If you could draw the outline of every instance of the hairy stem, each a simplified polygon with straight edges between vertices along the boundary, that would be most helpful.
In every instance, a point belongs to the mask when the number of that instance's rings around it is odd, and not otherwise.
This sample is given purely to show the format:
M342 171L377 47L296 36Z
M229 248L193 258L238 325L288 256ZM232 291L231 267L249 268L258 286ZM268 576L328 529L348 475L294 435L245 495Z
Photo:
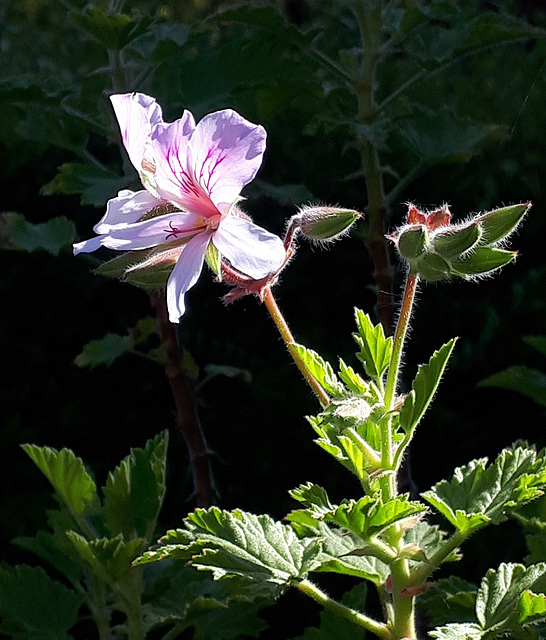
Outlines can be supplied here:
M337 615L350 621L364 628L384 640L392 640L394 638L386 624L377 621L351 608L344 605L330 597L308 580L305 579L293 585L299 590L306 595L312 598L320 604L326 609Z
M161 341L165 347L165 356L164 365L165 373L170 385L176 409L176 424L184 439L188 448L194 483L196 505L200 507L206 507L212 504L214 495L211 469L210 464L210 455L199 419L196 406L195 383L188 377L183 368L175 326L169 320L164 292L151 292L150 298L156 313Z
M284 317L281 312L271 291L270 287L265 287L263 294L263 300L270 314L278 329L280 334L288 349L293 359L323 407L329 404L330 398L323 388L312 375L295 348L296 342Z

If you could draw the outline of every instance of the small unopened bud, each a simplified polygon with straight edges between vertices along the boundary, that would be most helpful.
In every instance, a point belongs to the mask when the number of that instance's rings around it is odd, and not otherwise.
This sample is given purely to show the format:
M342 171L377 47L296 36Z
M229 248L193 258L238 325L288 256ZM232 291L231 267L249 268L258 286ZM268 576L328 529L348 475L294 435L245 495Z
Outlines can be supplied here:
M297 226L299 230L307 239L317 242L326 242L333 241L347 233L352 225L362 214L354 210L324 206L309 206L302 209L291 220L290 225Z
M414 273L418 273L422 278L428 281L437 281L447 279L450 277L450 268L448 262L439 255L434 253L427 253L420 259L414 263L411 263L411 268Z
M517 252L509 251L491 247L478 247L467 255L452 262L452 271L458 275L469 276L481 276L486 275L502 267L511 262L516 258Z
M483 236L481 244L492 245L504 239L515 230L531 207L531 203L529 202L497 209L478 216L475 220L479 223L483 231Z
M397 240L397 247L401 256L409 260L417 258L423 254L427 249L429 245L429 237L425 225L421 224L416 224L408 226L401 230Z
M444 258L452 258L459 257L478 243L483 232L478 224L474 221L466 225L458 227L456 226L446 227L444 231L438 231L434 236L433 244L434 250Z

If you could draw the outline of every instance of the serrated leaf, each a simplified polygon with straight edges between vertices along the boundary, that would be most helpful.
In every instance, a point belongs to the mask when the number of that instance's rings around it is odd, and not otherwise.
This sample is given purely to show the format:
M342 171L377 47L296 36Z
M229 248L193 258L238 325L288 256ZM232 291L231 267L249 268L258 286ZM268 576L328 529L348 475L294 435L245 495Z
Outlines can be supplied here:
M58 193L75 194L81 194L80 200L82 205L89 205L99 207L103 206L109 199L115 197L119 191L128 185L132 178L127 176L121 177L115 173L95 166L78 163L65 163L59 167L57 175L48 183L41 188L41 195L50 195Z
M98 505L98 499L95 482L87 471L81 458L75 456L71 450L67 449L57 450L47 447L39 447L35 445L25 444L21 447L44 474L53 486L55 490L72 513L76 515L80 515L87 511L95 509Z
M406 397L400 411L399 422L402 429L407 433L411 434L421 419L428 407L435 393L448 361L456 342L456 337L435 352L427 364L419 366L418 372L412 384L412 390Z
M138 537L150 540L154 530L156 521L165 494L166 454L168 434L165 430L153 439L149 440L144 449L131 449L131 453L125 458L115 470L109 473L106 484L103 489L104 495L103 511L106 525L112 535L123 534L127 539Z
M328 394L335 395L340 395L344 393L344 388L338 380L336 375L331 365L327 362L316 352L300 344L293 344L294 348L302 359L306 367L315 379L324 389Z
M421 595L418 601L419 608L424 609L432 627L452 622L472 622L475 618L475 606L477 591L477 587L471 583L454 576L447 579L442 579L435 582L427 592Z
M468 533L488 523L497 524L505 519L507 512L514 507L520 506L542 494L542 489L546 484L546 467L542 457L538 457L534 449L519 447L503 450L494 463L487 467L487 458L475 460L466 466L457 468L451 481L442 481L421 496L442 513L455 527L464 533Z
M341 359L340 360L340 367L339 376L349 390L360 395L368 395L370 392L370 383L365 381L365 380Z
M56 257L62 250L71 249L76 236L75 224L64 217L54 218L44 223L35 224L28 222L22 214L11 212L0 213L0 249L19 250L30 252L37 250L44 250Z
M75 358L74 362L79 368L88 367L92 369L100 365L110 366L116 359L129 352L133 349L133 341L131 337L111 333L107 333L103 338L90 341L84 347L82 352Z
M407 495L399 495L385 503L369 496L365 496L357 500L347 500L338 505L332 505L325 490L319 486L308 483L291 492L291 496L304 504L312 517L318 520L323 519L363 538L368 538L376 535L396 523L418 515L427 510L426 506L420 503L409 500Z
M484 387L497 387L506 389L517 392L529 397L542 406L546 406L546 374L541 371L529 368L522 365L515 365L494 374L480 381L477 386Z
M479 623L484 631L495 631L499 633L505 633L513 629L521 628L521 622L520 617L523 612L520 603L522 593L526 590L530 590L536 593L543 593L546 588L546 564L542 563L527 568L518 564L506 564L502 563L497 570L489 570L483 580L478 593L476 604L476 612ZM534 606L529 602L531 609L527 611L531 614L535 606L541 608L536 600Z
M331 527L325 522L319 521L313 529L309 529L308 533L312 539L319 539L322 545L322 550L316 558L317 566L312 570L320 572L330 572L357 577L370 581L379 586L383 584L390 573L389 565L372 555L360 553L362 549L362 539L353 534Z
M478 624L472 623L453 623L435 629L429 632L430 636L439 640L481 640L485 635Z
M146 540L135 538L125 541L122 533L112 538L103 538L88 540L76 532L68 531L66 535L77 551L81 559L89 565L96 576L107 584L113 584L121 581L133 570L132 563L142 552L146 545Z
M187 553L191 554L190 562L195 568L211 571L215 579L239 577L252 584L257 596L276 597L292 580L305 577L316 565L316 558L320 551L320 542L311 538L299 540L292 527L275 521L267 515L256 516L239 510L229 512L213 507L207 510L198 509L185 518L186 530L179 530L161 539L159 545L152 553L145 554L139 563L154 561L162 557L187 559Z
M358 330L358 334L354 334L354 337L361 350L357 356L364 366L367 375L379 385L381 386L381 380L382 376L389 364L392 352L392 337L386 338L381 324L374 326L369 316L358 309L355 309L355 316Z
M438 526L429 524L425 519L418 521L415 525L407 530L404 537L404 543L407 545L417 546L426 560L432 557L445 543L446 532L442 531ZM455 561L460 559L460 555L456 549L445 558L443 562ZM410 559L410 563L416 562L419 563L421 559L417 558L416 560Z
M108 50L119 51L146 31L151 22L151 18L143 17L137 19L129 15L120 13L106 12L100 8L92 5L87 5L83 11L72 11L69 16L89 35Z
M42 568L22 565L12 569L0 568L0 616L3 620L0 624L0 632L15 640L69 640L69 630L78 622L78 611L83 602L82 597L59 582L51 579Z

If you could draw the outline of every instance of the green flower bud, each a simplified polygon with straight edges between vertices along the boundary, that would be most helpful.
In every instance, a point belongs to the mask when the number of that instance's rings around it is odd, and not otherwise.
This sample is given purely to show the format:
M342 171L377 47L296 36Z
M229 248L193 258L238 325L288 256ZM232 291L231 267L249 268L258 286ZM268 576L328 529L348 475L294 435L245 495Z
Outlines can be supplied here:
M485 245L492 245L504 239L515 230L531 207L531 203L529 202L496 209L486 213L475 218L482 228L483 234L480 244Z
M311 241L324 242L332 241L347 233L352 225L362 213L352 210L334 207L321 206L311 207L313 206L305 207L295 216L291 219L291 224L296 225L304 236Z
M486 275L506 265L515 259L517 252L509 251L491 247L478 247L468 254L452 262L451 266L454 274L464 277L469 276L477 276Z
M419 259L411 263L411 272L416 273L425 280L430 281L437 281L449 279L450 275L450 267L447 261L439 255L434 253L426 253Z
M411 260L419 257L426 251L429 246L429 237L425 225L421 224L416 224L404 228L400 233L397 239L397 247L399 252L402 257Z
M460 256L477 244L483 232L478 224L474 221L460 227L454 226L448 227L444 230L440 231L435 234L432 242L433 250L444 258L449 259Z

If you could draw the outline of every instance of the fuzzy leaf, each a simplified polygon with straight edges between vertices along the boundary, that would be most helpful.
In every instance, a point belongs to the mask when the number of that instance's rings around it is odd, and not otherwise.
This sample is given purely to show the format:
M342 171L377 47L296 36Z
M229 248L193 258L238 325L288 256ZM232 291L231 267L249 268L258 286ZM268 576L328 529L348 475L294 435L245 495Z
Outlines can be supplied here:
M478 593L476 604L476 612L479 623L484 631L495 631L499 633L505 633L512 629L520 629L522 625L533 621L533 617L540 615L539 611L544 608L544 601L540 602L539 597L524 599L522 604L522 593L527 590L531 590L534 594L546 591L546 564L541 563L527 568L522 565L514 564L501 564L497 570L489 570L483 580Z
M113 362L121 356L131 351L133 347L133 342L132 337L109 333L102 338L97 340L92 340L85 345L82 352L75 358L74 362L79 368L88 367L92 369L100 365L110 366Z
M302 502L309 511L311 516L316 519L323 519L353 533L364 538L374 536L397 522L413 517L427 510L426 506L420 503L409 501L407 495L400 495L385 503L366 495L362 499L344 501L339 505L331 505L325 490L318 486L308 483L291 492L292 497Z
M389 364L392 351L392 337L386 338L384 333L383 328L380 324L374 326L369 316L358 309L355 309L355 314L358 330L358 334L354 334L354 337L361 350L357 356L364 366L367 375L379 384L382 376Z
M275 521L266 515L257 516L238 510L229 512L213 507L207 510L198 509L185 518L186 530L178 530L161 539L156 549L143 555L137 564L156 561L165 558L188 560L195 568L212 571L215 579L239 577L252 584L257 597L276 597L294 579L305 577L316 565L321 546L316 539L310 538L299 540L292 527Z
M78 611L83 602L82 597L59 582L51 579L42 568L22 565L12 568L0 568L0 632L13 640L67 640L72 637L68 632L78 621Z
M94 509L98 506L98 499L95 482L86 470L82 460L74 455L72 451L68 449L57 450L47 447L39 447L35 445L25 444L21 447L44 474L53 486L55 490L72 513L79 515Z
M452 623L435 629L429 632L430 636L439 640L481 640L485 635L477 623Z
M76 236L75 225L65 217L54 218L44 223L35 224L28 222L22 214L12 212L0 213L0 248L4 249L19 250L30 252L37 250L44 250L56 257L62 250L71 249Z
M337 395L343 394L344 388L338 380L336 375L331 365L322 358L318 353L299 344L294 344L293 346L304 362L311 374L324 389L328 394Z
M460 531L468 533L489 523L497 524L504 520L509 510L542 495L542 489L546 484L546 467L543 457L538 457L534 449L523 447L514 447L502 451L493 464L487 467L487 458L475 460L466 466L457 468L451 481L442 481L422 496L448 519Z
M154 438L148 441L144 449L132 449L130 453L115 470L109 473L104 490L104 515L107 527L112 535L123 534L127 539L141 537L150 540L163 499L165 491L166 455L168 433L164 431Z
M431 625L437 626L451 622L469 622L475 619L475 606L477 591L477 586L453 576L447 579L438 580L428 591L419 598L419 607L425 610Z
M90 566L94 574L107 584L111 584L122 581L133 570L131 563L142 552L147 542L139 537L126 542L121 534L111 538L94 539L90 541L74 531L68 531L67 535L82 560Z
M418 372L412 384L412 390L406 397L400 412L399 423L403 430L407 433L411 433L415 428L421 419L428 407L435 393L448 361L456 342L456 337L435 352L427 364L419 366Z

